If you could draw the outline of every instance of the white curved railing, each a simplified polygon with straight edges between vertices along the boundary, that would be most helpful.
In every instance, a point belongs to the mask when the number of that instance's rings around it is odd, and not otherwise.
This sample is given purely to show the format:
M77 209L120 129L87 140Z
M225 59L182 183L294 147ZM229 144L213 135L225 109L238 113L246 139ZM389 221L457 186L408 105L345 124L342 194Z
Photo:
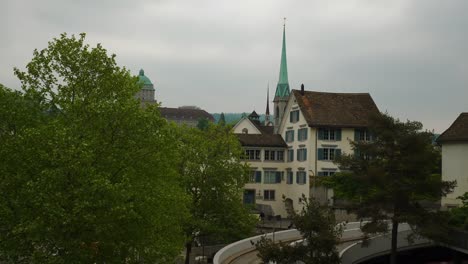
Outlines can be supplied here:
M297 229L290 229L292 230L278 231L280 232L269 233L265 235L261 235L248 238L230 244L218 251L214 257L213 262L215 264L222 264L228 261L231 261L240 256L247 253L255 250L255 246L252 244L258 241L262 236L266 236L267 238L276 240L277 241L292 241L302 239L302 237ZM355 239L360 238L362 234L359 227L363 222L351 222L346 224L343 234L341 239L346 241Z
M241 255L255 250L255 247L252 243L259 241L261 237L265 236L270 239L274 239L276 241L286 241L300 239L301 237L300 232L296 229L292 229L290 230L280 231L278 232L268 233L264 235L260 235L244 239L233 243L228 245L217 252L214 257L213 262L215 264L220 264L224 263L228 260L232 260L237 257Z

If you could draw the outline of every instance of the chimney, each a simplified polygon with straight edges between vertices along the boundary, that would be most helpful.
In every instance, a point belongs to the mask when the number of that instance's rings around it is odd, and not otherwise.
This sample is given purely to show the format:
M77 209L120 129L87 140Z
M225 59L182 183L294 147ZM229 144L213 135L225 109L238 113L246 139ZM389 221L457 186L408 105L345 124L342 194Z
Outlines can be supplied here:
M301 84L301 95L304 95L304 84Z

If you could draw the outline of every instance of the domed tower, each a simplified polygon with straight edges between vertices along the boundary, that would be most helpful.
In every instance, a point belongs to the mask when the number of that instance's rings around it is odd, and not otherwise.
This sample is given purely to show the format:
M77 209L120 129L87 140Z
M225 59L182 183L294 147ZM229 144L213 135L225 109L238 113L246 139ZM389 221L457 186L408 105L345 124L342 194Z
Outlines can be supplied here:
M282 48L280 68L279 78L273 102L274 102L275 133L278 133L279 125L284 115L285 110L289 97L290 93L290 89L288 79L288 75L286 53L285 26L285 23L283 26L283 35Z
M152 83L148 77L144 75L144 71L142 68L139 72L138 79L139 77L139 83L143 84L141 90L137 93L136 97L143 103L148 102L155 102L155 91L153 83Z

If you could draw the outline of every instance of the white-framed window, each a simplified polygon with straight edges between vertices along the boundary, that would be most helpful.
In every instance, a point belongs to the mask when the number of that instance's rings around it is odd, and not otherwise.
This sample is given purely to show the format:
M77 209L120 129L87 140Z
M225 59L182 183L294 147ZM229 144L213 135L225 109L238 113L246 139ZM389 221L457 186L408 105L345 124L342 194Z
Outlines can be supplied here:
M332 161L333 160L340 155L341 155L341 149L333 148L319 148L318 151L318 160L328 160Z
M287 161L290 162L294 161L294 150L292 149L288 149L288 152Z
M318 176L331 176L335 174L335 171L319 171L318 174Z
M245 152L245 159L250 160L260 160L260 150L258 149L246 149Z
M272 184L281 183L281 176L282 176L280 171L270 171L266 170L268 171L264 171L264 179L263 183L268 184Z
M293 184L293 173L290 169L288 172L287 170L287 176L286 183L289 184Z
M284 150L265 150L264 153L265 155L264 160L273 161L284 161Z
M306 161L307 159L307 149L305 148L299 148L301 149L297 149L297 161Z
M302 128L298 130L298 141L303 141L307 140L308 134L308 128L306 127L307 128Z
M372 136L370 132L366 129L356 129L355 132L355 141L370 141L372 140Z
M293 142L294 140L294 130L287 130L285 134L285 141L288 142Z
M296 183L299 184L306 184L306 171L297 171L296 174Z
M264 194L263 199L266 200L275 200L275 190L264 190Z
M296 111L291 111L290 114L290 121L291 123L295 123L299 121L299 110L294 110Z
M319 128L318 133L318 139L321 140L326 140L341 141L341 129L329 128Z

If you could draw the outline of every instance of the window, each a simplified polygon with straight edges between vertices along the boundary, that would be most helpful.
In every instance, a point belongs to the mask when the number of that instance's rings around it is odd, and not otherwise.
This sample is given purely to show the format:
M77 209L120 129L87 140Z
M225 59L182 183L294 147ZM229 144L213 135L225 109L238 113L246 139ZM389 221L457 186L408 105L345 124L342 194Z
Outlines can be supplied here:
M337 157L341 155L341 149L329 148L319 148L318 151L318 160L333 160Z
M248 129L247 128L243 128L242 131L243 134L248 134Z
M335 171L319 171L318 174L318 176L331 176L335 174Z
M275 190L264 190L264 195L263 199L266 200L275 200Z
M366 160L370 160L371 158L371 156L370 155L366 153L362 153L362 152L356 149L354 149L354 155L360 157L362 159Z
M277 171L264 171L264 182L262 183L269 184L281 183L281 172Z
M260 160L260 150L248 149L246 149L245 152L245 159L252 160Z
M287 161L290 162L294 161L294 151L293 149L289 149L288 152L288 154Z
M293 182L293 172L291 171L287 171L287 176L286 183L288 184L292 184Z
M294 130L288 130L287 132L286 130L285 138L286 140L284 141L289 142L293 142L294 140Z
M284 161L284 151L282 150L265 150L265 156L264 160L277 161Z
M297 171L296 174L296 183L299 184L305 184L306 182L306 172L304 171Z
M341 141L341 129L335 129L323 128L319 128L318 135L318 139L323 140L328 140Z
M298 139L299 141L303 141L307 140L308 132L308 128L302 128L298 130Z
M297 161L303 161L307 160L307 149L305 148L301 148L303 149L298 149L297 152Z
M290 114L290 122L293 123L298 122L299 120L299 110L294 110L296 111L291 111Z
M355 132L355 141L370 141L372 140L372 136L370 132L366 129L356 129Z
M261 173L263 172L259 171L251 171L251 174L249 176L249 182L252 183L261 183Z

